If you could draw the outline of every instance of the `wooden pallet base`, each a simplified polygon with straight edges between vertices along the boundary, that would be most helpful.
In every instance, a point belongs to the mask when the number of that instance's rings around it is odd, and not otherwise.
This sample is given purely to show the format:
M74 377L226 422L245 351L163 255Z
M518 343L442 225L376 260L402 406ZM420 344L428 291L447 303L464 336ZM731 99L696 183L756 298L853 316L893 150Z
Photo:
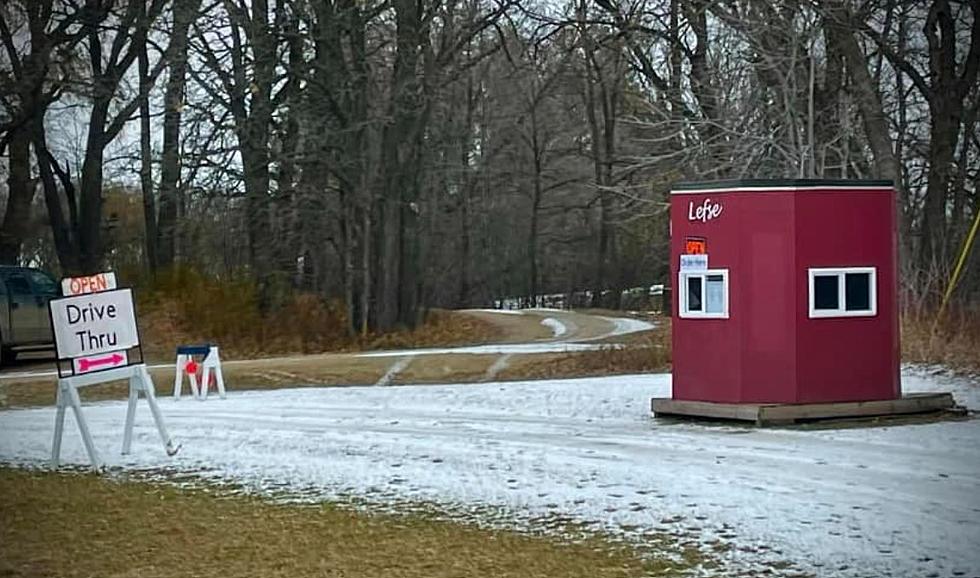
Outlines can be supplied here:
M951 393L913 393L894 400L800 404L745 404L676 400L669 398L652 398L651 408L655 416L681 416L754 422L757 426L784 425L806 421L915 414L954 409L955 403Z

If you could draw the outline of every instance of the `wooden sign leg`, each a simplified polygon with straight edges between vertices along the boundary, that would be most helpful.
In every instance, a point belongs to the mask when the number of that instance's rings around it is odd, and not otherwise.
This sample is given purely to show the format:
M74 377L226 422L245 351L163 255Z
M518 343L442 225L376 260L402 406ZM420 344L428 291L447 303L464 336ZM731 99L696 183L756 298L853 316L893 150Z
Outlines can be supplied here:
M217 386L220 399L225 399L226 395L225 387L220 360L217 356L217 351L215 351L216 362L214 371L215 371Z
M129 394L126 418L124 429L124 437L123 441L122 454L126 455L130 453L132 438L132 434L135 418L136 408L139 396L139 385L137 376L135 374L129 378Z
M207 365L206 367L212 371L215 378L216 383L219 396L220 399L225 399L226 395L220 359L219 352L217 347L212 346L206 359Z
M200 385L200 400L206 400L208 396L210 387L210 378L212 369L207 360L202 363L202 369Z
M145 394L157 428L164 445L166 453L170 456L174 455L179 451L180 447L174 445L164 423L162 415L155 398L154 386L150 375L144 364L139 367L139 377L142 384L142 389Z
M187 376L190 383L190 388L194 398L200 400L201 398L201 394L198 383L196 373L187 372Z
M181 398L184 369L187 360L185 355L181 354L178 354L176 359L175 370L175 374L173 395L174 399L178 400Z
M64 391L65 387L62 381L59 379L56 397L56 406L57 406L54 437L52 446L51 467L56 468L60 466L60 456L65 417L65 413L67 402L67 397Z
M73 384L69 383L66 388L75 417L93 468L97 470L102 469L102 464L93 442L89 428L82 412L80 398L77 389Z

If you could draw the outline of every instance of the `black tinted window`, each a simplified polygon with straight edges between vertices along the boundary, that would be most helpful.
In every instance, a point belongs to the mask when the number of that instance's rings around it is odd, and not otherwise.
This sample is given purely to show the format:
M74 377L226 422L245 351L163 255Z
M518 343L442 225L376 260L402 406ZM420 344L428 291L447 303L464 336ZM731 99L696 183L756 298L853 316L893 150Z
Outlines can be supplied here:
M845 309L848 311L865 311L870 310L871 296L870 273L847 273L845 277Z
M688 290L687 293L687 307L688 311L703 311L702 300L702 278L699 276L692 276L687 279Z
M814 278L814 310L834 310L839 308L839 304L838 275L816 275Z

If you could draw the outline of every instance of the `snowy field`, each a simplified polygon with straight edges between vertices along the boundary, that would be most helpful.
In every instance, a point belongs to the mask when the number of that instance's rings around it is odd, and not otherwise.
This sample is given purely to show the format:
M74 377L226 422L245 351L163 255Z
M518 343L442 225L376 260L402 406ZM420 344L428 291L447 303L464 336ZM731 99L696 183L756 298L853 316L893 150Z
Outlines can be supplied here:
M655 421L648 413L650 396L669 396L669 375L640 375L588 379L434 386L318 388L230 393L227 401L160 400L169 429L183 447L175 458L166 458L145 405L140 405L133 456L119 456L125 402L96 403L84 407L101 453L111 466L132 470L163 468L267 492L311 498L357 498L374 504L433 503L448 511L501 512L517 526L544 517L565 517L636 539L649 532L666 532L706 544L717 538L733 546L720 555L728 567L746 571L762 562L786 560L817 576L864 577L980 576L980 420L850 429L770 429ZM0 462L42 466L50 451L54 408L0 411ZM908 371L903 376L905 391L953 391L959 404L980 408L980 384ZM68 464L87 463L76 428L69 416L63 455Z

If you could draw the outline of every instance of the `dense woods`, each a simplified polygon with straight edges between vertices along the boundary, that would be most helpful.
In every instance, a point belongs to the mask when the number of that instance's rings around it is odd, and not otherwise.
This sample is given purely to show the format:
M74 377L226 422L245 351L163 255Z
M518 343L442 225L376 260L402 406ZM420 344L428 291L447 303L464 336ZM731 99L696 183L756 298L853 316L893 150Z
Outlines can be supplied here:
M262 308L275 308L298 291L341 302L353 333L416 325L426 308L486 305L496 298L590 290L595 304L614 308L622 289L668 282L666 197L672 184L682 180L773 177L893 179L897 186L905 306L933 308L946 288L980 205L980 8L975 1L562 0L553 2L498 0L5 0L0 6L0 146L2 161L0 262L38 265L64 273L86 273L111 268L152 275L187 266L212 277L253 279ZM973 250L955 293L957 304L976 308L980 300L980 256Z

